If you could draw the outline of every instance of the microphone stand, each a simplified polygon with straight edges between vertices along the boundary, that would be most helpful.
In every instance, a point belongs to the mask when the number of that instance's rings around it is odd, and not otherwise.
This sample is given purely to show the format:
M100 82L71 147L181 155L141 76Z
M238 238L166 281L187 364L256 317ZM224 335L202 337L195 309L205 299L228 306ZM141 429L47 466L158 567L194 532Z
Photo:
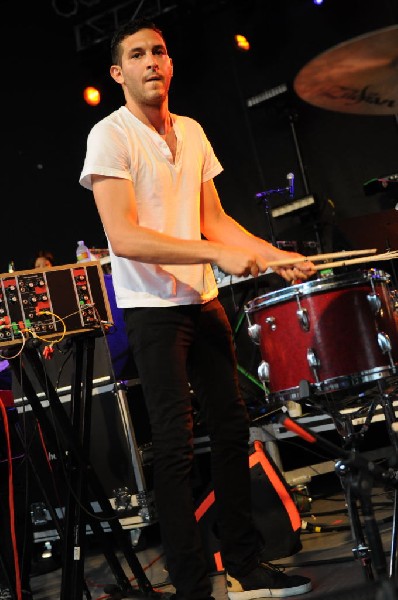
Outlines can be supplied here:
M255 197L261 201L265 210L266 217L270 234L270 240L272 245L276 246L276 238L273 220L272 214L270 209L269 200L272 195L285 195L287 192L290 193L290 187L284 187L282 188L271 189L256 193Z

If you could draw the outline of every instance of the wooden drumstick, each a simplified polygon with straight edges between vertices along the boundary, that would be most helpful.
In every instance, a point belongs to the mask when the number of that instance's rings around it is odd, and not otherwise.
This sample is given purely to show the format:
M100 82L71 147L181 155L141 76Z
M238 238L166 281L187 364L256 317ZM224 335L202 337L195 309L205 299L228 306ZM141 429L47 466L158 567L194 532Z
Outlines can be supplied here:
M364 263L376 260L377 261L381 261L390 260L398 258L398 251L389 252L377 255L352 259L345 261L339 261L324 263L318 265L314 265L314 270L332 269L331 268L347 266L357 264Z
M270 261L268 264L269 267L274 267L286 265L297 264L310 261L313 262L318 262L324 260L328 260L336 258L342 258L348 256L371 255L377 252L377 249L368 249L364 250L342 251L334 253L320 254L304 257L300 259L295 259L293 264L291 258L282 259L277 261Z

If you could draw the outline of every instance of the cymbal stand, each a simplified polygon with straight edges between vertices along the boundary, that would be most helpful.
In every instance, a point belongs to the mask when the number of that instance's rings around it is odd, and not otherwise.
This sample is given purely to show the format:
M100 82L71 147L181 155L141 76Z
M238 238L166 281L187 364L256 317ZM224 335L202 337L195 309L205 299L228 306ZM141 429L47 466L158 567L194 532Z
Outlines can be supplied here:
M292 137L297 159L303 184L305 196L310 193L310 189L304 165L303 161L302 154L296 130L295 122L297 121L297 113L294 109L290 108L288 110L288 118Z
M269 204L269 200L275 195L288 195L291 200L294 198L294 184L291 186L267 190L256 193L256 198L262 201L265 211L270 234L270 240L273 245L276 245L276 237L272 214ZM287 114L297 162L300 172L304 193L305 197L310 194L310 188L303 160L301 149L296 130L297 113L292 107L287 107ZM312 218L312 224L317 242L320 249L322 249L322 242L318 224L315 218ZM293 173L286 176L291 175L294 181L294 175Z
M145 597L162 595L154 591L115 513L98 476L87 458L90 430L94 351L94 336L88 333L72 338L74 367L72 379L71 400L72 413L69 417L51 381L45 373L36 340L28 340L22 353L22 367L19 358L9 358L10 365L24 394L28 400L44 434L54 448L62 447L63 456L68 460L67 478L68 490L65 506L66 510L63 557L62 581L60 600L80 600L84 593L89 600L91 595L84 581L84 568L86 521L90 524L94 533L101 541L104 555L107 560L121 591L127 594L120 597L128 597L142 593ZM104 532L101 521L107 522L115 539L136 579L139 591L134 590L115 553L108 534ZM32 381L32 374L49 402L57 425L57 430L42 405ZM96 518L86 508L89 488L93 494L101 509L100 518ZM30 368L29 375L26 369L27 364Z
M304 193L307 197L310 193L310 187L306 171L303 160L303 157L296 129L296 123L298 119L298 114L296 110L290 106L289 106L287 110L289 124L294 147L302 181ZM315 218L312 218L312 224L317 242L321 253L323 246L318 224Z

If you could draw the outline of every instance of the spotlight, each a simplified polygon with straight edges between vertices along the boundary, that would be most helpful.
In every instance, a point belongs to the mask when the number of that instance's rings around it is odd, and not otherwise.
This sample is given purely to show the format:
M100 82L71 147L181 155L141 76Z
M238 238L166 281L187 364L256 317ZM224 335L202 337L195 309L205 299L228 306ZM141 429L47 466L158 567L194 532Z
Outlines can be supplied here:
M99 104L101 100L101 96L99 90L93 86L89 86L84 89L84 90L83 94L85 102L91 106L95 106Z
M246 37L245 36L240 34L236 34L234 37L235 42L236 46L239 50L246 51L250 50L250 44Z

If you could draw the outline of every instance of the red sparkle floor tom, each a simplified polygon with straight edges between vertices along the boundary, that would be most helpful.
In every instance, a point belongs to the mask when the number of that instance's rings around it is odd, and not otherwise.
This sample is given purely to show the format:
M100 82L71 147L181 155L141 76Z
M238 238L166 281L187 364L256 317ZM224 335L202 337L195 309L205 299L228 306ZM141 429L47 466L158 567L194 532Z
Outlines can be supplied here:
M351 389L357 386L388 377L396 373L398 361L398 331L396 311L389 287L389 276L383 272L371 270L332 275L274 291L249 301L245 306L249 335L259 347L262 360L259 370L259 375L275 398L285 401L291 400L300 401L300 382L307 382L313 394Z

